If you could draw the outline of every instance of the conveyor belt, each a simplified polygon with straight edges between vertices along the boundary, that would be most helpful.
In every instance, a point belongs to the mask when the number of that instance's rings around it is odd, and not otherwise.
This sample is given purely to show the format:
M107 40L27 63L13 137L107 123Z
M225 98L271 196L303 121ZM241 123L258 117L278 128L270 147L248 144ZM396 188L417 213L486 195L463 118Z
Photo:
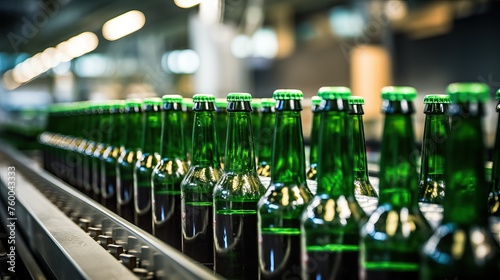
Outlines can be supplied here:
M195 262L148 233L138 228L49 174L28 157L0 141L0 161L1 183L0 196L2 200L1 208L7 208L9 199L16 199L12 215L7 212L8 217L16 224L15 231L23 232L29 248L37 258L47 266L55 277L59 279L216 279L223 278ZM15 196L9 196L8 187L8 181L15 181ZM7 217L2 217L5 222Z

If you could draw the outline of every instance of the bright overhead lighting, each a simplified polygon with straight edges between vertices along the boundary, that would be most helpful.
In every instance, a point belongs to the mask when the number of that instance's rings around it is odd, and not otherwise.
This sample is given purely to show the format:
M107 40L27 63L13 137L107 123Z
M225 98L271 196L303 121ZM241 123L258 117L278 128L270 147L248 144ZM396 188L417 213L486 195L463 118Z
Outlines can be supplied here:
M190 8L201 3L201 0L174 0L174 2L178 7L183 8Z
M144 26L145 22L145 15L141 11L133 10L128 12L114 18L108 21L103 25L102 30L103 37L109 41L113 41L123 37L132 33L140 29Z
M26 83L50 69L55 67L61 63L69 62L74 58L81 56L96 49L99 43L97 35L91 32L84 32L60 43L54 47L49 47L42 52L38 53L33 56L28 58L22 62L17 64L14 68L5 73L3 79L5 87L12 90L22 84Z

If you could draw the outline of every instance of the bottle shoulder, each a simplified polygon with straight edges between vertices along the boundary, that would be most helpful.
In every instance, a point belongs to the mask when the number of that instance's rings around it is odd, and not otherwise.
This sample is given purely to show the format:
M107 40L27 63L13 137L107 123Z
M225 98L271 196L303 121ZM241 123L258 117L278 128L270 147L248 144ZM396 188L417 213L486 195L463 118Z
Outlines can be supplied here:
M181 183L181 189L185 190L189 189L193 190L194 189L208 189L213 192L213 188L219 179L221 175L221 171L219 168L211 166L205 166L191 165L188 170L187 173Z
M177 158L162 158L159 162L155 167L153 171L153 177L157 179L162 180L178 181L182 180L187 173L188 169L188 164L185 160Z
M225 172L224 171L214 188L214 198L242 200L259 200L261 196L265 193L266 189L255 172L240 174Z

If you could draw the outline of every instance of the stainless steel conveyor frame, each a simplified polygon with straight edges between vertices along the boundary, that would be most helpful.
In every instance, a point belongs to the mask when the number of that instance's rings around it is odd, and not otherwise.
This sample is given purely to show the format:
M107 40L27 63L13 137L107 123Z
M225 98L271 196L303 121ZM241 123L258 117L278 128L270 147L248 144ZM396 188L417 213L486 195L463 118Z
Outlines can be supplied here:
M2 222L7 222L7 218L15 218L15 230L26 240L27 246L38 262L43 262L43 267L48 267L54 276L59 279L209 279L223 279L212 271L194 262L186 256L112 212L42 169L35 161L4 142L0 141L0 210ZM15 167L15 214L10 216L6 211L8 206L7 172L9 166ZM132 267L137 264L135 271Z

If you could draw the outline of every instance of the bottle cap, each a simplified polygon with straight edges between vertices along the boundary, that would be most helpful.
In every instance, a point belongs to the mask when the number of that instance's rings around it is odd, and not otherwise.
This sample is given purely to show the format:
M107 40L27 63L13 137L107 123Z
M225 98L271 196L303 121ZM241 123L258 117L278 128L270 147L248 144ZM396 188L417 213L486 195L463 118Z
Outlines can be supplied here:
M311 102L313 106L317 106L321 104L322 98L319 96L315 96L311 97Z
M452 103L461 102L484 102L488 101L490 97L489 94L489 88L486 84L482 83L450 83L447 88L447 92L449 95Z
M181 101L181 105L186 107L191 108L193 107L193 99L191 98L185 98Z
M125 100L125 106L128 108L133 107L142 106L143 102L141 99L137 98L130 98Z
M323 99L327 100L338 99L346 99L351 95L351 91L350 88L342 86L327 86L325 87L321 87L318 91L318 96L319 96Z
M215 96L211 94L195 94L193 97L193 102L215 102Z
M417 91L415 88L407 86L387 86L382 88L381 93L382 99L384 99L392 101L400 101L404 100L409 101L414 101L417 96Z
M496 99L499 100L500 98L500 88L498 91L497 89L496 95Z
M359 96L350 96L348 99L348 104L351 105L364 105L365 102L363 97Z
M125 100L111 100L110 102L109 100L110 106L110 108L113 109L121 109L125 108Z
M253 109L258 109L262 107L261 100L260 98L253 98L251 101L251 105Z
M151 106L158 105L162 105L162 99L158 97L148 97L143 99L145 105Z
M248 93L229 93L227 96L227 100L228 102L239 101L251 101L252 103L252 108L254 103L252 100L252 95ZM259 99L259 103L260 105L260 101Z
M175 94L167 94L162 96L162 99L164 103L178 103L183 101L183 97L181 95Z
M451 103L449 95L441 94L428 94L430 95L425 95L424 98L423 103L426 104L447 104Z
M302 100L303 98L303 94L301 90L293 89L278 89L273 92L273 98L276 100Z
M276 100L272 98L262 98L261 101L261 105L264 107L274 107L276 104Z
M216 97L215 102L216 107L222 108L226 108L228 104L228 101L224 98L217 98Z

